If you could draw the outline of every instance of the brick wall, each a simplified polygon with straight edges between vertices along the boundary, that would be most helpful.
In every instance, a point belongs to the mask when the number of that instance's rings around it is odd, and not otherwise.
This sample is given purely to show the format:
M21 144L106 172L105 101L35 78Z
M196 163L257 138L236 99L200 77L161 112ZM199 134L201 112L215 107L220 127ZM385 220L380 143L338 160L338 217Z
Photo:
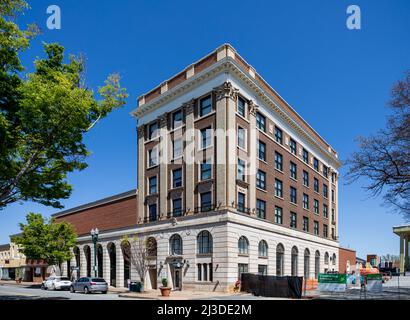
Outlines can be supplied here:
M339 272L342 273L346 273L346 267L347 261L349 261L351 266L350 271L352 271L355 266L356 262L356 251L349 249L339 247Z

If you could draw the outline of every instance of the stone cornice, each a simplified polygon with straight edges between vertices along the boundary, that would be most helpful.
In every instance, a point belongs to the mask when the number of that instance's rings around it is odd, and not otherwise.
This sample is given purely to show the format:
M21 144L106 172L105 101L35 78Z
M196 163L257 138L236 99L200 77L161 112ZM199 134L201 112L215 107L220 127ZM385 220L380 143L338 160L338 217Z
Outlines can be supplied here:
M333 164L334 168L339 168L342 164L338 158L332 154L330 145L326 148L309 133L285 110L281 107L274 97L265 91L249 73L231 57L225 57L208 68L197 74L168 91L137 108L131 114L137 118L141 118L146 114L160 107L170 101L186 93L210 79L220 74L230 72L235 75L246 85L257 94L260 99L270 107L290 126L316 148L319 153L326 159Z

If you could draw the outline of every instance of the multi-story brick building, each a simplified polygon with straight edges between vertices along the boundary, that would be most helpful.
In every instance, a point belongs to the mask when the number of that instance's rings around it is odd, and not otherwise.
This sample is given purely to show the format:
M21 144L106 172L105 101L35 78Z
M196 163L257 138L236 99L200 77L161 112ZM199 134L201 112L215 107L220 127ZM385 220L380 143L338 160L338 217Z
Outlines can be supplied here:
M104 248L116 241L117 254L121 254L119 238L127 234L138 234L154 239L157 245L157 252L147 279L148 286L154 287L166 276L175 289L192 288L208 290L228 290L243 272L283 275L296 275L315 278L319 272L338 269L338 170L340 162L334 149L302 119L300 115L229 45L224 45L139 98L137 107L133 114L138 120L138 190L136 199L135 226L126 223L120 229L102 231L100 238ZM79 239L81 243L90 242L90 237L86 234ZM124 276L117 277L117 283L124 282ZM107 248L104 256L111 256ZM109 269L109 261L104 263Z

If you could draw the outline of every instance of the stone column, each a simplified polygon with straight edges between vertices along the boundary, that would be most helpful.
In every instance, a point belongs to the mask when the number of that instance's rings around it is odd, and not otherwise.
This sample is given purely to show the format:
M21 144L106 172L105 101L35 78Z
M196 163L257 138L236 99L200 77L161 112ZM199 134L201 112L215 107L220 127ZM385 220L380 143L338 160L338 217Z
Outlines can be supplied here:
M256 144L257 136L256 121L256 117L257 107L251 99L248 104L249 108L249 152L248 177L249 188L248 192L249 202L248 206L253 213L252 209L256 208L256 179L257 163Z
M103 252L103 277L108 284L112 283L111 282L110 263L109 251L108 250L107 243L103 243L105 244L102 244Z
M404 238L405 244L405 256L404 271L406 271L408 270L410 266L409 265L409 237L408 235Z
M404 236L402 235L400 235L400 271L401 273L405 271L405 263L404 246Z
M137 217L137 223L143 223L145 214L145 208L144 204L145 200L145 190L144 186L145 176L145 156L144 135L145 129L143 124L142 126L138 127L138 165L137 163L138 171L138 189L137 206L138 210Z
M216 130L217 134L216 159L216 204L222 208L230 207L235 200L235 191L236 185L235 181L236 155L236 139L235 117L235 106L238 89L233 88L232 83L226 81L224 84L218 87L214 88L216 95ZM231 133L235 133L235 134L227 134L227 130L231 130Z
M119 242L115 244L116 250L116 287L124 287L124 259L120 242Z
M84 246L82 245L83 246L79 246L80 258L80 277L86 277L87 275L87 264L85 255L84 250Z
M168 180L168 164L169 160L168 147L168 139L169 139L167 123L168 116L165 112L160 118L160 133L159 156L159 166L160 170L159 179L159 206L158 215L162 215L161 216L166 218L168 210L167 206Z
M194 107L195 103L194 98L184 105L185 114L186 118L185 127L185 149L184 153L185 171L184 175L185 189L185 211L189 211L193 212L195 208L194 201L194 192L195 184L194 186L195 166L195 142L194 119Z
M91 276L94 277L95 277L96 271L94 271L99 269L95 269L97 266L98 261L94 261L98 259L95 259L94 256L95 251L94 249L94 245L92 242L90 245L90 251L91 269ZM97 274L98 276L98 272L97 270Z

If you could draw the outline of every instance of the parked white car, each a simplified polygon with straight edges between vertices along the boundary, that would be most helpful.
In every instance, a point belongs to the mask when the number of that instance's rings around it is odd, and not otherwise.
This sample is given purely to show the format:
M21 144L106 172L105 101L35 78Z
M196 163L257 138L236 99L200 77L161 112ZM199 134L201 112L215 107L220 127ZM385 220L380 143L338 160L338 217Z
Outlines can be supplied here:
M49 289L56 290L69 290L72 283L68 277L56 276L52 276L43 281L42 286L41 288L45 290Z

